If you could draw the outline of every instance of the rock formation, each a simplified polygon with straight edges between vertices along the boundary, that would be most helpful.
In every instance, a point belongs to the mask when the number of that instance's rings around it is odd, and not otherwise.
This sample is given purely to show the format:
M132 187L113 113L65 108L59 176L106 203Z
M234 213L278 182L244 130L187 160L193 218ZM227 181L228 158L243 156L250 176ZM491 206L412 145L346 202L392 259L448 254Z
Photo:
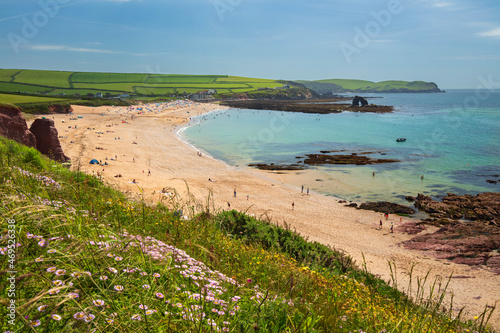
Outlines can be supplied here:
M366 203L362 203L359 207L359 209L368 210L372 210L378 212L393 214L402 214L409 215L415 213L415 210L409 207L393 203L387 202L368 202Z
M58 132L54 125L54 121L50 119L42 118L44 119L36 119L30 128L30 130L36 138L36 148L43 154L57 161L62 162L67 162L71 159L65 155L60 144L58 136Z
M500 225L500 193L487 192L474 195L457 195L449 193L443 198L441 202L434 200L430 197L419 193L415 202L415 207L428 213L431 217L438 218L464 219L476 221L481 221L488 222L492 224Z
M360 103L362 107L368 105L368 103L366 99L362 97L358 96L355 96L352 103L352 106L360 106Z
M14 106L4 105L0 105L0 135L13 140L30 147L36 147L36 141L35 137L29 130L27 126L25 118L22 115L20 109Z

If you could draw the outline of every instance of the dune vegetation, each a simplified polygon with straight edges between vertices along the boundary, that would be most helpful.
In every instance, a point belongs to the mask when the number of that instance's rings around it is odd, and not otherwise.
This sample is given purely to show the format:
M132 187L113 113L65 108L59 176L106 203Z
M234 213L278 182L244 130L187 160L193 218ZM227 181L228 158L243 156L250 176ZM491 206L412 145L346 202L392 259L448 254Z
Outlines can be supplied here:
M288 227L278 227L262 219L257 219L235 211L214 210L210 196L203 202L196 202L191 198L174 195L162 202L132 201L94 176L72 171L42 156L35 150L0 137L0 210L2 234L0 238L0 257L2 277L0 284L0 314L3 332L344 332L490 332L487 324L491 308L468 322L442 308L447 281L421 281L418 290L413 290L410 297L394 288L398 281L386 283L355 264L345 253L305 239ZM429 299L422 296L424 288L433 291Z

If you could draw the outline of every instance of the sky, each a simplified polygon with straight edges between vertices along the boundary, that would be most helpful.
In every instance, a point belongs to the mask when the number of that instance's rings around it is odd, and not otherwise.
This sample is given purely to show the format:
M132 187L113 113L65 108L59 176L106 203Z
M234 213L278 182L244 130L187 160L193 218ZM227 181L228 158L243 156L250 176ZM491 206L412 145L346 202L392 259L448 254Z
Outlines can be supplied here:
M312 80L336 78L369 80L377 82L385 80L416 80L436 82L441 89L472 89L487 85L500 89L500 0L213 0L2 0L0 4L0 68L169 74L220 74L290 80Z

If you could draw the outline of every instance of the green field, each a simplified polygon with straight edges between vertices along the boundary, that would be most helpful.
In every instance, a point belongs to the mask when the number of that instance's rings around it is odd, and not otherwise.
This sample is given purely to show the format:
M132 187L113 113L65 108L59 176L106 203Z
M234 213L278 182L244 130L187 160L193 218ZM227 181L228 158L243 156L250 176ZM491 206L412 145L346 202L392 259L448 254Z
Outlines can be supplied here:
M12 75L13 75L19 72L19 70L15 69L0 69L0 81L5 82L10 82L12 79Z
M136 96L155 96L170 95L174 93L194 93L207 90L215 90L219 93L244 92L256 91L260 88L282 87L284 85L274 80L222 75L193 75L163 74L128 73L71 72L9 69L0 69L0 92L47 93L51 95L65 94L69 96L77 94L82 95L101 93L104 95L108 94L115 96L126 93ZM14 81L11 80L14 74Z
M91 83L95 84L102 83L143 83L147 78L149 74L115 73L105 73L79 72L73 74L70 79L72 83Z
M15 82L28 84L64 88L70 88L69 77L72 73L70 72L48 71L28 70L23 70L15 76Z
M333 93L352 92L377 92L381 93L386 92L440 92L440 90L435 83L431 82L415 81L398 81L394 80L375 82L363 80L341 79L325 79L327 80L307 81L297 81L303 84L308 88L320 93L333 92Z
M213 83L222 76L203 76L181 75L150 75L145 83L150 84L154 84L173 83L177 84L178 83L192 83L209 84Z
M23 84L19 83L1 82L0 83L0 91L3 92L13 92L34 93L49 92L53 90L51 89L53 88L40 86Z
M0 104L15 104L38 103L49 103L53 102L55 103L68 101L70 99L64 98L47 97L27 96L22 95L4 94L0 94Z

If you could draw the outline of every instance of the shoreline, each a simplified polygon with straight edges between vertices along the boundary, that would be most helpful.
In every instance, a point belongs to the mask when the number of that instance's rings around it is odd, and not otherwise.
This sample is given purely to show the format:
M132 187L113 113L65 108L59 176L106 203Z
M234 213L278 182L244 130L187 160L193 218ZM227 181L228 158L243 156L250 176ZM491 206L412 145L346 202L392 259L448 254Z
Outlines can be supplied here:
M68 121L69 115L53 115L64 152L71 157L75 167L80 165L83 172L91 174L100 173L106 182L137 198L143 196L151 201L168 200L159 192L164 188L173 189L185 203L196 203L194 209L201 209L205 204L218 211L231 208L280 224L284 222L311 241L317 241L345 251L361 266L365 257L368 270L386 281L390 280L388 260L392 261L398 266L398 280L402 289L407 289L408 280L404 273L414 262L418 263L414 270L415 274L421 277L431 270L430 279L449 276L474 276L469 279L452 279L449 288L454 294L455 309L466 305L467 319L479 315L485 307L499 300L496 291L500 285L500 276L493 274L485 269L455 264L433 258L430 254L402 248L398 244L413 237L397 232L398 225L414 219L392 216L386 221L381 213L353 209L338 203L338 198L323 195L313 191L308 195L286 180L286 175L265 173L259 170L234 167L212 157L195 155L197 148L181 140L178 136L179 126L185 126L191 116L224 108L219 105L193 103L180 107L165 108L137 115L136 110L128 111L124 108L111 107L91 108L74 106L74 115L84 116L74 121ZM92 158L109 162L108 166L92 165L87 163ZM500 316L495 312L490 323L500 328ZM393 235L387 231L391 220L397 229ZM377 230L380 218L384 221L384 230ZM115 174L123 174L122 178L114 178ZM239 196L232 195L235 188ZM134 178L138 184L130 183ZM292 211L292 201L296 205ZM216 181L209 183L208 178ZM100 116L101 111L106 115Z

